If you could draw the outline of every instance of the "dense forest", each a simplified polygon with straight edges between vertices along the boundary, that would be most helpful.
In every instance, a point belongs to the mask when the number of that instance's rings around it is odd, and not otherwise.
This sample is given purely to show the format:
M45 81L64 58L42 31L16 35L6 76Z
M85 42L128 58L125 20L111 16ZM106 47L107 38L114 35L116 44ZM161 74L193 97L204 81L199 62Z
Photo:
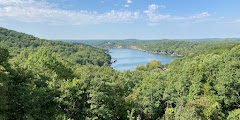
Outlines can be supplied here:
M134 40L61 40L65 42L78 43L82 43L102 48L107 48L105 49L112 48L131 48L133 46L139 47L142 46L162 41L163 40L138 40L132 39Z
M84 65L88 63L101 66L105 63L110 63L111 58L109 54L105 54L106 50L98 48L93 47L88 45L79 43L78 44L66 43L68 42L55 41L40 39L31 35L26 34L17 32L12 30L8 30L3 28L0 28L0 43L8 47L11 54L11 56L15 56L19 54L21 53L19 52L25 51L29 53L33 53L38 51L40 48L44 47L49 53L53 53L60 58L64 58L63 59L72 61L76 63Z
M125 48L136 49L153 53L164 54L169 54L177 56L185 56L195 54L201 51L207 50L213 48L225 47L232 46L238 44L240 44L240 40L238 39L227 39L223 40L219 40L203 41L188 41L168 40L87 40L73 40L69 42L78 43L83 43L103 48Z
M83 120L104 119L123 120L127 119L132 120L139 120L143 119L150 120L175 120L179 119L184 120L217 120L221 119L236 120L240 120L240 45L230 41L225 45L210 47L203 51L197 52L194 54L188 54L184 57L175 59L173 62L166 66L169 70L165 72L162 69L163 65L158 61L153 61L144 66L143 65L137 66L135 70L121 72L109 67L110 56L104 50L86 45L52 41L40 39L33 36L1 28L0 37L1 44L0 53L0 119L55 120Z

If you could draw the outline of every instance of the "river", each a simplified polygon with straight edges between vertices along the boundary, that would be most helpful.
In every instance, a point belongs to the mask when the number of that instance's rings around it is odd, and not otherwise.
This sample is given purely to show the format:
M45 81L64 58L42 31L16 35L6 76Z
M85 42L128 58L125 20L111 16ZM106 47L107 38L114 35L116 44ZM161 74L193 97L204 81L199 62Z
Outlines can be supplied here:
M114 68L114 69L122 71L130 69L131 70L135 70L136 66L139 65L143 64L144 66L148 63L154 60L160 61L163 64L169 63L173 61L176 57L168 55L159 54L155 54L147 52L145 52L133 49L124 49L113 48L109 49L110 54L112 58L112 60L118 60L110 66Z

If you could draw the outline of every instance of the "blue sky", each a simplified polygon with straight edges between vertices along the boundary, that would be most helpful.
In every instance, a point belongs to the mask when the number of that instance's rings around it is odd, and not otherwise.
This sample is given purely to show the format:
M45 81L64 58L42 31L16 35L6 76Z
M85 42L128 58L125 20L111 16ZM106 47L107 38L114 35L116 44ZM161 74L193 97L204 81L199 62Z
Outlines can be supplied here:
M30 34L41 38L50 39L132 39L183 39L206 38L240 38L240 0L0 0L0 26L3 27Z

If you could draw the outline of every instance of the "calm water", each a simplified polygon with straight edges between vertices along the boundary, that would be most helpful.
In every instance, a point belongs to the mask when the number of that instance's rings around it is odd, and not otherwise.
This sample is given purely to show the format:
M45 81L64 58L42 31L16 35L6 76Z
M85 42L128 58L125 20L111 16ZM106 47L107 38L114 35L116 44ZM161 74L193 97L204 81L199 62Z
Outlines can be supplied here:
M130 69L130 70L134 70L135 69L137 65L139 65L143 64L144 66L148 63L154 60L161 61L162 64L164 64L172 62L176 57L168 55L158 54L154 54L137 50L131 49L123 49L111 48L113 49L109 49L110 53L111 56L113 60L117 60L117 62L112 64L111 67L115 68L114 69L122 71Z

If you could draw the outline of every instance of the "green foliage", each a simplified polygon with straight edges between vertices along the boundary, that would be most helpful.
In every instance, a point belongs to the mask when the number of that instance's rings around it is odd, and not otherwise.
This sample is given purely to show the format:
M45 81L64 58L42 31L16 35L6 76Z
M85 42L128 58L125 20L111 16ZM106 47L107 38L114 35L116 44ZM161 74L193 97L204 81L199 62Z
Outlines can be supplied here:
M160 61L155 61L155 60L151 62L146 65L146 70L149 71L150 71L157 68L162 68L163 66Z
M9 77L9 73L6 69L5 67L7 67L6 64L8 57L8 51L5 49L1 47L0 48L0 119L7 119L7 112L6 112L8 108L8 100L7 93L8 89Z
M57 89L62 94L58 97L56 97L56 101L60 104L61 108L68 117L74 119L113 119L120 118L124 107L120 104L117 104L123 102L121 90L123 86L119 83L118 76L119 72L114 70L109 67L100 67L89 65L78 68L75 72L77 78L66 80L60 81L57 83L51 84L53 88L59 88Z
M128 116L127 116L129 120L135 120L135 118L133 114L134 114L135 110L136 109L132 109L130 113L130 111L126 111L128 112Z
M171 54L175 56L184 56L193 55L199 52L203 51L217 48L222 47L227 47L235 45L240 44L240 40L236 39L238 40L224 39L226 40L206 41L186 41L166 40L106 40L78 41L71 41L69 42L78 43L83 43L99 47L104 48L125 48L136 49L153 53L164 54Z
M1 47L1 44L0 46L0 56L1 54L0 59L0 63L3 64L3 62L7 61L9 54L8 50Z
M187 119L191 120L198 119L217 120L222 119L223 115L223 113L221 111L221 107L220 103L216 102L218 101L218 96L215 95L213 91L208 88L211 86L206 85L204 88L204 97L198 98L200 99L190 101L187 103L186 104L184 108L183 107L183 112L182 112L180 117L183 119Z
M200 120L239 119L239 107L240 101L239 97L240 85L240 46L237 41L225 40L227 41L195 42L169 41L160 41L160 43L153 43L158 41L145 42L134 40L120 43L126 45L131 42L127 47L138 49L130 44L136 44L148 51L158 51L188 55L188 56L176 59L171 63L164 66L158 61L152 61L145 66L141 65L136 67L135 71L118 72L108 65L111 57L105 53L105 50L82 44L76 44L44 40L25 34L1 28L0 33L1 44L8 45L5 47L0 47L0 119L9 119L66 120L73 120L114 119L112 120L123 119L139 120L142 119L150 120L161 119L172 120L177 119L186 120ZM115 46L120 44L117 40ZM169 69L164 71L165 66ZM114 44L106 42L110 45Z
M173 120L174 118L174 114L175 108L166 108L165 113L163 117L163 119L169 120Z
M12 80L10 81L8 89L9 103L8 115L9 119L54 119L56 114L60 111L56 109L58 107L57 106L54 102L54 97L56 94L55 92L47 87L47 81L53 81L50 76L51 76L54 71L53 69L46 69L47 65L52 63L44 64L45 60L54 59L52 58L53 57L41 55L42 58L37 60L35 65L31 62L33 61L35 57L38 58L36 55L38 55L43 52L39 51L41 52L31 55L27 56L27 58L22 57L18 57L13 61L12 62L12 66L10 70ZM40 67L47 71L41 71Z
M231 49L227 48L221 48L209 51L203 52L200 54L193 56L175 60L169 65L168 78L167 76L168 85L165 91L164 98L169 102L171 106L176 106L177 110L175 113L179 116L185 112L185 119L223 119L224 115L223 113L227 114L229 110L239 108L239 85L239 81L238 77L239 69L238 65L239 61L239 56L237 51L239 51L239 46L236 46ZM223 51L220 53L216 51ZM179 100L183 101L185 102L179 102ZM188 106L183 107L187 104ZM204 98L206 102L204 102Z
M149 40L145 41L141 40L73 40L67 41L69 40L64 40L65 42L78 43L82 43L90 45L95 46L102 48L128 48L137 49L140 44L141 46L146 44L158 42L158 40Z
M12 55L15 56L21 52L21 51L36 52L43 47L45 47L47 51L51 53L55 53L58 58L66 59L70 59L76 63L83 65L85 65L88 63L101 66L105 64L103 63L107 63L109 64L111 59L110 55L105 53L107 51L106 50L89 46L90 45L80 44L75 44L64 42L47 40L38 38L31 35L26 34L17 32L12 30L5 29L0 27L0 43L9 46ZM0 62L1 60L3 58L0 58Z
M237 110L234 110L230 112L229 111L229 115L227 119L230 120L239 120L240 118L240 109L235 109Z

